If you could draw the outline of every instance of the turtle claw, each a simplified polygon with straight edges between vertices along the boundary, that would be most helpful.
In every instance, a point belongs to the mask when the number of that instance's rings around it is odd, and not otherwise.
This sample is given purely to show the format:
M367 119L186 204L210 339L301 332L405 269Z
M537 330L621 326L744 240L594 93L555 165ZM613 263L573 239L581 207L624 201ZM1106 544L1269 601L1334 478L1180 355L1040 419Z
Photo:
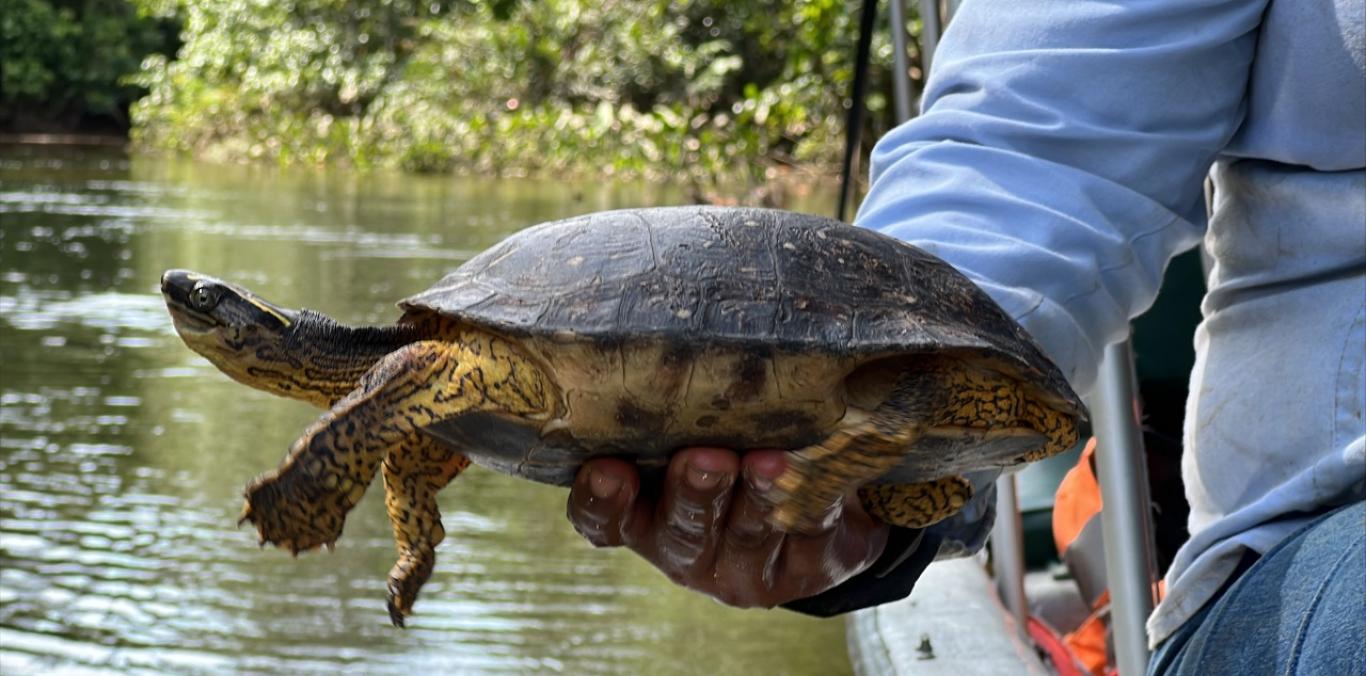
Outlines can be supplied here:
M386 604L391 623L394 627L401 628L406 628L406 618L405 614L396 603L391 590L389 599Z
M431 576L435 562L435 552L431 546L419 545L403 552L399 560L391 570L388 579L386 603L392 624L400 628L405 627L405 617L410 614L419 591Z

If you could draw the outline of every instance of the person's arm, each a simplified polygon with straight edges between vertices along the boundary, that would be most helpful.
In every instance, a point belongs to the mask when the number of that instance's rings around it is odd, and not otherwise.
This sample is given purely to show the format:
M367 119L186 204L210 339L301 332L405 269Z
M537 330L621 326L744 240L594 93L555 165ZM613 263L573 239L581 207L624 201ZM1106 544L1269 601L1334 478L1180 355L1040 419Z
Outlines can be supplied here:
M954 19L936 57L922 116L895 129L880 141L873 155L873 184L855 222L919 245L962 270L1026 327L1081 393L1090 389L1103 345L1123 337L1129 319L1151 304L1170 256L1196 243L1203 228L1202 177L1240 124L1249 69L1264 1L1161 0L1114 2L1095 0L968 0ZM977 499L961 514L922 533L869 530L860 509L848 507L823 541L855 545L838 552L839 575L830 575L811 546L784 556L790 563L804 552L816 559L791 566L782 594L766 596L762 605L783 604L801 612L826 616L905 597L930 559L978 549L991 523L990 479L983 477ZM754 580L716 575L743 563L722 556L686 557L658 532L668 520L655 520L631 534L640 553L678 582L728 602L754 592ZM570 493L570 520L596 544L623 544L619 538L605 542L596 528L630 522L629 510L658 515L654 501L591 502L582 481ZM696 540L715 542L748 489L741 485L717 495L719 515L708 512L709 526ZM669 496L687 490L673 474L657 492Z
M924 113L881 138L872 156L872 184L855 223L890 234L927 249L967 274L1031 333L1080 393L1090 391L1103 346L1125 337L1129 320L1152 304L1168 259L1198 242L1205 222L1201 183L1217 153L1224 148L1242 121L1248 77L1265 0L1034 1L967 0L952 21L937 55L924 100Z
M872 185L855 223L900 237L948 261L978 284L1031 333L1080 393L1090 391L1103 346L1127 335L1128 321L1151 305L1170 257L1196 244L1204 226L1203 176L1241 124L1257 31L1265 1L1164 0L1144 2L969 0L955 17L937 55L920 116L881 138L872 157ZM929 559L976 551L992 521L991 491L981 491L965 514L930 528L919 548L943 546L947 551L915 552L894 572L877 577L874 568L823 594L821 610L872 605L906 596Z

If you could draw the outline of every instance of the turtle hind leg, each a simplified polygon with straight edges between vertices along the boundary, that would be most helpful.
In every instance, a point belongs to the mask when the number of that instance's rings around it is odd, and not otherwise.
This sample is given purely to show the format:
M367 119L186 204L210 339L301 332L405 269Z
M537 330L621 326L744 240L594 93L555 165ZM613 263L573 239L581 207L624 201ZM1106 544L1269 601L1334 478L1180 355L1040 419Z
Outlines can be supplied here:
M389 452L383 463L383 475L386 491L386 506L400 557L389 573L387 588L387 606L392 623L399 628L403 626L420 589L431 576L435 563L435 549L445 536L436 494L471 464L466 457L449 449L438 441L423 434L418 434L404 444L401 450Z
M1021 421L1029 427L1045 435L1047 439L1043 446L1021 456L1020 462L1032 462L1053 456L1073 448L1079 440L1079 433L1076 417L1030 399L1024 403L1020 415Z
M909 528L922 528L938 522L958 512L974 494L971 484L963 477L951 476L932 481L912 484L868 484L859 488L858 493L861 505L871 515L888 524Z
M818 530L829 515L824 514L845 495L858 488L865 510L891 523L913 526L927 525L956 513L971 495L971 487L961 477L941 476L922 483L866 485L896 467L922 436L942 434L977 439L1028 434L1043 443L1043 437L1028 430L1037 424L1029 415L1029 403L1017 382L1009 377L947 357L914 360L905 364L903 373L885 381L878 403L862 401L871 411L850 410L845 427L834 431L826 440L791 454L788 470L775 481L778 498L771 518L778 527L799 532Z
M428 383L458 366L457 347L437 341L424 341L403 348L387 356L362 378L359 388L331 408L294 443L283 465L251 482L245 490L246 503L240 521L251 521L256 527L262 543L271 543L296 553L331 544L341 535L346 513L357 503L372 480L384 455L432 418Z

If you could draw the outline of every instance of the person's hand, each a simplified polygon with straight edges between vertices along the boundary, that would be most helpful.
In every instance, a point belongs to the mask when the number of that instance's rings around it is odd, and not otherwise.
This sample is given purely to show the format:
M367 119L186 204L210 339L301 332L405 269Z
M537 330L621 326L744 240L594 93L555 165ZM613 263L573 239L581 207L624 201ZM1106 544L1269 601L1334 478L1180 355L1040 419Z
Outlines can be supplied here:
M741 458L731 451L717 448L690 448L677 453L672 459L661 487L642 494L640 477L634 465L620 459L599 458L581 467L568 499L568 517L578 532L597 547L627 546L679 584L711 596L731 606L768 608L823 592L871 565L882 554L889 528L866 514L853 495L832 506L821 531L801 535L776 531L765 519L771 507L761 496L786 467L786 454L780 451L752 451Z

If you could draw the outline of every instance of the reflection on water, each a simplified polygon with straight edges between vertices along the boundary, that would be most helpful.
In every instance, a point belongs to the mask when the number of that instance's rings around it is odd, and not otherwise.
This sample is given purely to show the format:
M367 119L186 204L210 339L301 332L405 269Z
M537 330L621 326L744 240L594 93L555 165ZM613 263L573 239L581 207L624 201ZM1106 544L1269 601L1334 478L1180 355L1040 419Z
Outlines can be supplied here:
M572 188L549 183L436 179L393 175L305 174L0 146L0 518L0 669L9 674L51 670L393 672L413 670L704 673L837 673L846 671L842 624L777 612L735 611L672 587L659 575L624 552L591 550L563 520L564 491L472 469L441 495L448 537L407 631L388 626L383 581L396 556L377 488L352 513L336 554L289 555L257 549L254 533L234 528L243 483L274 464L316 411L233 384L178 343L155 286L163 268L187 267L241 282L286 305L309 305L349 321L384 322L394 318L392 304L520 226L583 212L680 200L679 195L639 188Z

